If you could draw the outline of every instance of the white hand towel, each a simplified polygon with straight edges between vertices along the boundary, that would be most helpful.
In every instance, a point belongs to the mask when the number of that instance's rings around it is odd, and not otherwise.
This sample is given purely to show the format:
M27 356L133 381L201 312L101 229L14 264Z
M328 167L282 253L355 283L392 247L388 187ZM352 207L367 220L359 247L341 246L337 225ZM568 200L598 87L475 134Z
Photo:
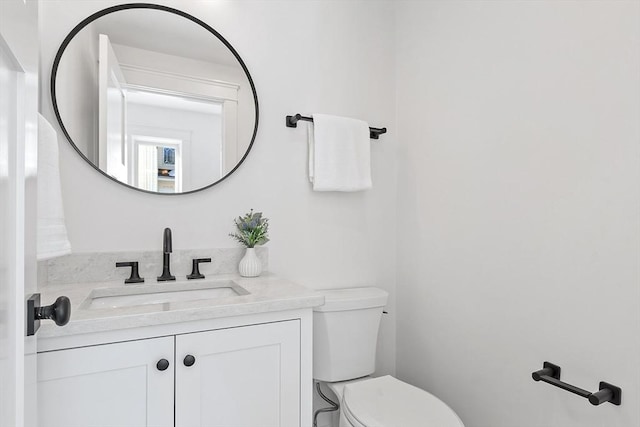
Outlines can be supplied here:
M367 189L372 187L370 158L370 136L368 123L360 120L322 114L312 114L314 124L310 126L309 135L309 177L315 191L358 191Z
M71 253L71 246L67 236L62 199L59 169L58 144L57 132L45 118L39 115L38 120L38 168L37 191L38 212L37 219L37 257L39 261Z

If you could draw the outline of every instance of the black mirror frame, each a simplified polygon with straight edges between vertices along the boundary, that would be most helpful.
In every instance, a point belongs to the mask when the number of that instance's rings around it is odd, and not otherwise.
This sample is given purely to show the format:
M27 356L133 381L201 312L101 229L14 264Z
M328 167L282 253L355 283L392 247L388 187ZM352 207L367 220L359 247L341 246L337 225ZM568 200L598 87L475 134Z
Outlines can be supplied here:
M149 194L176 196L195 193L211 187L223 181L235 172L244 161L251 150L256 138L259 120L259 109L257 93L253 80L249 71L241 57L233 47L223 36L210 26L201 20L187 13L174 8L156 4L146 3L127 3L106 8L91 15L76 25L63 41L55 56L51 74L50 84L51 100L56 118L67 140L78 154L90 165L102 175L119 184L137 191ZM239 63L247 77L253 94L255 110L255 123L250 143L243 156L234 168L217 181L198 189L177 193L162 193L144 190L122 182L107 174L85 156L73 141L66 128L60 115L56 98L56 78L60 61L65 49L78 32L95 20L105 15L115 12L129 9L153 9L172 13L188 19L204 28L220 40L231 52Z

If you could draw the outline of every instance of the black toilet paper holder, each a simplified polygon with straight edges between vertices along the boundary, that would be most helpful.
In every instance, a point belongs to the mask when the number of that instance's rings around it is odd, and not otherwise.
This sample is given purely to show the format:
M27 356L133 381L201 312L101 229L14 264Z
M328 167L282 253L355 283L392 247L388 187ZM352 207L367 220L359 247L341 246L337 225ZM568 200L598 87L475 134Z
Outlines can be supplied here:
M562 381L560 379L561 368L558 366L549 362L544 362L542 369L532 373L532 377L534 381L542 381L583 397L587 398L592 405L599 405L605 402L609 402L615 405L621 405L621 397L622 391L620 387L604 382L599 382L599 390L593 393Z

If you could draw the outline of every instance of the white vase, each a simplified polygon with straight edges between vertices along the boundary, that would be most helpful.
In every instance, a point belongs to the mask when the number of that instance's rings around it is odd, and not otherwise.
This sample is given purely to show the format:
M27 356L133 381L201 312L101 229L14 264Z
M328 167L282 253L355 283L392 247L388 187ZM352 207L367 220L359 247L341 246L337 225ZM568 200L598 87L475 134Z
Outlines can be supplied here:
M246 252L244 256L241 260L239 264L239 272L242 277L255 277L259 276L262 270L262 264L255 251L255 248L246 248Z

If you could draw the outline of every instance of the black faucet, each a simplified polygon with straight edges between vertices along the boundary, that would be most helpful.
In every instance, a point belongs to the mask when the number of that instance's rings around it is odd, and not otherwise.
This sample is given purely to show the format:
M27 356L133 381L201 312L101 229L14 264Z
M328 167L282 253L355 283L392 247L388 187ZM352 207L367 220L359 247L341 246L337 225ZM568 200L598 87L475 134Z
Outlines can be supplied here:
M163 236L163 270L162 275L157 278L158 281L171 281L176 280L175 276L171 275L170 270L170 254L172 251L172 237L170 228L165 228Z

